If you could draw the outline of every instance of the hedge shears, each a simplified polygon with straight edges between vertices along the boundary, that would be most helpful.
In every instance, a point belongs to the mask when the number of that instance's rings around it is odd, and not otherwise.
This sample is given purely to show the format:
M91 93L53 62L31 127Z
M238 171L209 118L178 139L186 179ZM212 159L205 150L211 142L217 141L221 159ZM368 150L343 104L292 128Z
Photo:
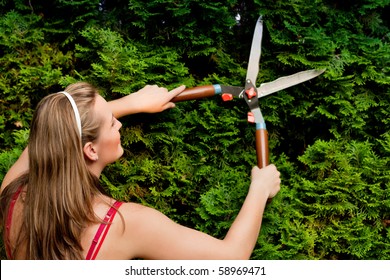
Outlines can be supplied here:
M256 144L257 164L259 168L263 168L269 164L268 135L265 122L259 106L259 99L273 93L309 80L322 74L325 70L309 70L296 73L292 75L279 78L271 82L263 83L256 87L256 82L259 71L259 67L261 51L261 45L263 30L263 23L261 15L256 23L254 34L253 36L245 83L243 87L219 85L219 84L200 86L186 89L179 95L172 99L172 102L177 102L204 98L216 95L221 95L223 100L227 101L231 100L235 97L244 99L249 107L250 111L248 114L248 121L256 124Z

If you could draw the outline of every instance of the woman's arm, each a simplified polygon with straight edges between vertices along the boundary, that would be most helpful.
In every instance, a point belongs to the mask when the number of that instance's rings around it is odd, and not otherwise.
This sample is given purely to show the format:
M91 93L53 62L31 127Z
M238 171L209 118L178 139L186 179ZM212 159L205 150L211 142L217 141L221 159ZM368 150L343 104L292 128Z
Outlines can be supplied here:
M11 182L19 176L24 173L29 169L28 162L28 148L29 147L25 148L21 155L18 159L12 166L7 173L4 178L1 185L1 189L1 193L5 187Z
M116 239L122 251L128 250L128 255L122 257L129 258L162 259L249 259L256 243L260 230L264 209L268 198L275 196L280 188L280 174L273 164L262 169L254 167L252 171L252 182L250 186L248 194L238 215L233 223L226 236L223 240L217 239L202 232L179 225L171 220L161 213L153 209L139 205L129 204L123 205L120 210L124 217L126 223L124 233L120 238Z
M109 104L114 115L117 118L124 117L122 116L138 113L155 113L160 112L167 109L175 107L175 105L171 100L185 89L185 86L181 86L170 91L165 88L154 85L153 86L147 85L142 89L137 92L128 95L123 97L109 102Z
M261 169L255 166L252 170L252 181L247 196L238 216L236 218L224 240L228 242L236 243L234 244L242 249L243 258L249 258L256 244L257 238L260 232L264 210L268 199L274 197L279 192L281 180L280 179L280 172L276 169L275 165L270 165L265 168Z

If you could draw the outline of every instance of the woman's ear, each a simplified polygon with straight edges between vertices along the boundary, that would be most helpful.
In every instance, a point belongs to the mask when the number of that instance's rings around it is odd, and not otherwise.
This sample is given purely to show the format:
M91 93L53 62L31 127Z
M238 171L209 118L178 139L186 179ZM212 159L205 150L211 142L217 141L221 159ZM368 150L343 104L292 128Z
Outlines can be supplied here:
M84 154L88 159L92 161L96 161L98 160L98 156L97 151L94 144L92 142L88 142L84 145L83 150Z

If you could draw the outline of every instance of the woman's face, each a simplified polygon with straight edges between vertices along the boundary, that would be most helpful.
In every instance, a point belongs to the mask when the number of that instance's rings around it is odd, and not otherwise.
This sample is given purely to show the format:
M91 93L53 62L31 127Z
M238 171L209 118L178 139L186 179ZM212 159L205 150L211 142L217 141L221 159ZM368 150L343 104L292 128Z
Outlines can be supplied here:
M123 155L123 149L121 145L120 135L119 131L122 125L114 116L106 100L102 97L99 94L96 98L95 107L95 112L102 121L100 129L99 137L94 141L94 145L98 156L98 161L104 165L110 164L115 161Z

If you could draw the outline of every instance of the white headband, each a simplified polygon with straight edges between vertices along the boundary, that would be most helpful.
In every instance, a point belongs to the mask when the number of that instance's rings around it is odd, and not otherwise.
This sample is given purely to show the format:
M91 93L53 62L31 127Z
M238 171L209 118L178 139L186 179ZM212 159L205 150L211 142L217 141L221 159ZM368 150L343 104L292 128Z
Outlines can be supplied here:
M63 93L68 99L72 106L74 113L77 125L79 131L80 137L82 136L81 121L80 115L76 104L74 100L70 94L65 91L62 91L58 93Z

